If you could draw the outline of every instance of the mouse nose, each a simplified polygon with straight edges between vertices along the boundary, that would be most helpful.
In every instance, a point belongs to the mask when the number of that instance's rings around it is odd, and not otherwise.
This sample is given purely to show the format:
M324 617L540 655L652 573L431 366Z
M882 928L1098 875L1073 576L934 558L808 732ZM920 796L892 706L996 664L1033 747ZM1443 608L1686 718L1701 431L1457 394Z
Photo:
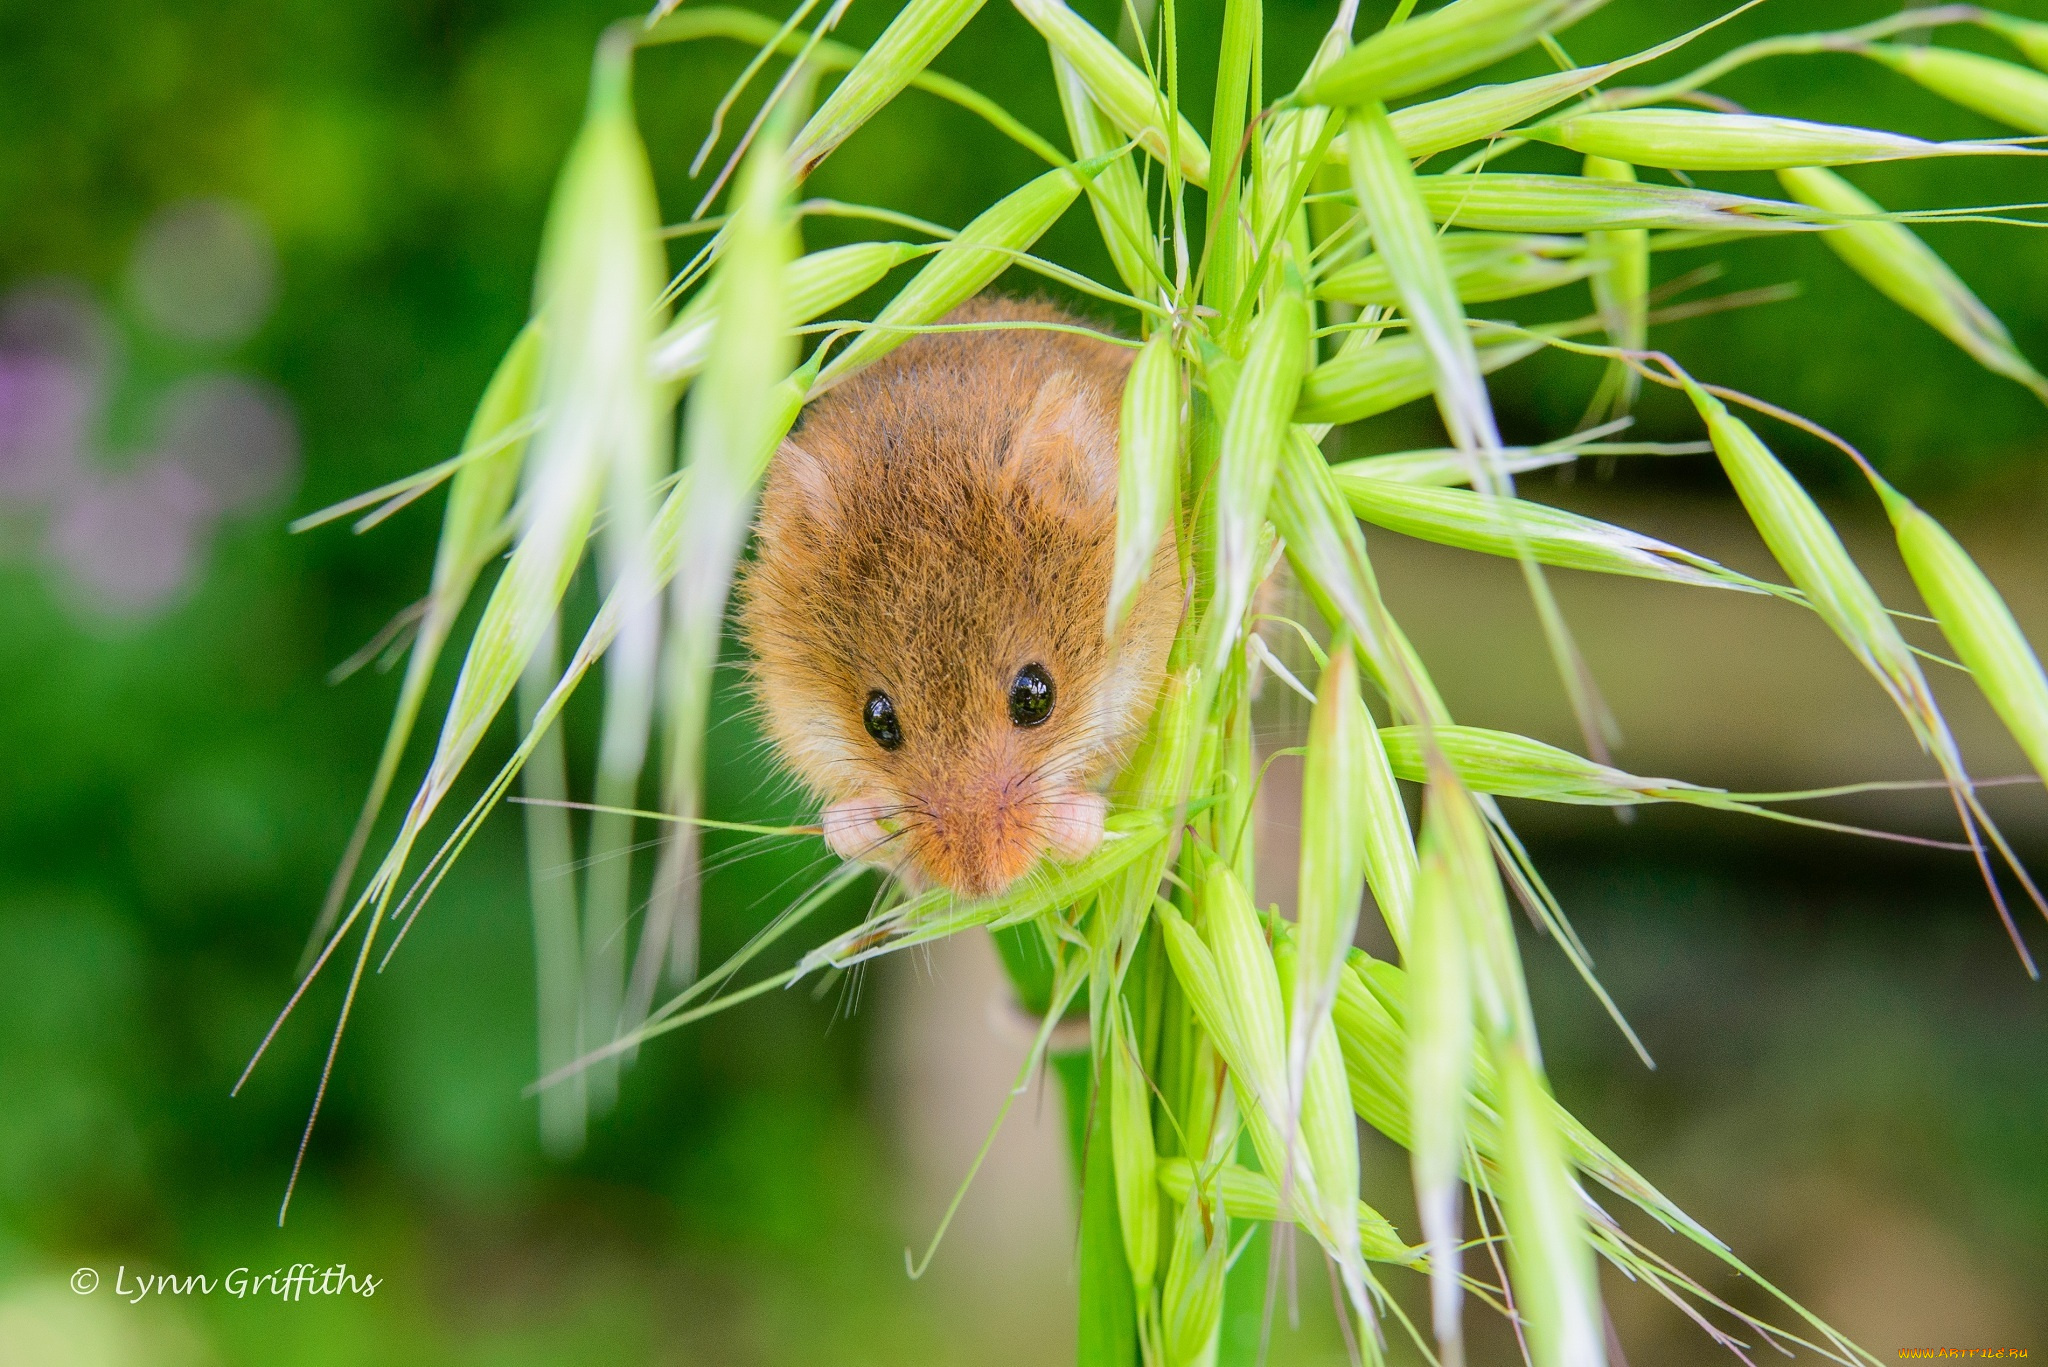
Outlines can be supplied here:
M971 898L991 897L1004 892L1036 862L1047 844L1035 828L1029 796L1017 792L1015 783L984 783L934 794L923 803L926 819L914 852L929 878Z
M920 837L912 849L918 864L931 880L969 897L990 897L1006 891L1048 852L1060 860L1074 860L1093 852L1100 844L1107 804L1101 796L1018 776L955 787L925 798Z

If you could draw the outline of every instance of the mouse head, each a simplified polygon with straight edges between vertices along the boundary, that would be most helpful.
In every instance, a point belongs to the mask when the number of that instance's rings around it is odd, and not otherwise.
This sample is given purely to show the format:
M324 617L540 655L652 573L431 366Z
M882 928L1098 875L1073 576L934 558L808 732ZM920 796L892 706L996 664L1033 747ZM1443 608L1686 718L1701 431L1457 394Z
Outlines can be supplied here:
M1115 646L1102 638L1115 535L1115 419L1121 375L1059 370L1022 393L881 383L827 396L778 455L762 498L757 555L743 586L743 625L755 658L754 682L767 732L794 771L826 800L826 837L839 854L889 868L912 887L943 885L971 898L997 894L1046 856L1079 858L1100 843L1105 801L1091 790L1133 739L1155 692L1179 597L1140 610ZM971 414L942 411L949 402L973 406Z

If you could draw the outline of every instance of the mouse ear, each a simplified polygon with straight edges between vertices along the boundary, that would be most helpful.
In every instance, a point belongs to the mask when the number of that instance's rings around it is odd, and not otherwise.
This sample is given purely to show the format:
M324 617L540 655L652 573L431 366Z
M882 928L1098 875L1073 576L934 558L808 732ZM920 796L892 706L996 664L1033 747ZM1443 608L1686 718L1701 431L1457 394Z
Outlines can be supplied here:
M793 499L810 518L828 527L838 526L841 509L827 464L790 438L786 438L778 445L771 470L771 482L784 495Z
M1002 464L1005 487L1020 486L1035 495L1067 503L1075 513L1094 514L1113 503L1117 482L1115 416L1106 417L1072 372L1060 370L1045 380L1015 432Z

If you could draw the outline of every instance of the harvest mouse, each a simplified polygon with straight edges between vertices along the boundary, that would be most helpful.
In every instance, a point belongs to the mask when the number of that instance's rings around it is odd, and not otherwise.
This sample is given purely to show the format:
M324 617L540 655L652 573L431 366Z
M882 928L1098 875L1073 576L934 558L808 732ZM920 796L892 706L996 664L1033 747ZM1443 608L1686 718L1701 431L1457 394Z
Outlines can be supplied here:
M920 335L816 401L773 460L757 517L757 553L741 584L741 625L753 657L753 685L767 735L796 776L824 801L824 837L839 856L885 867L914 890L939 885L971 898L999 894L1046 856L1076 860L1100 845L1107 803L1096 789L1135 741L1150 713L1182 606L1177 562L1169 532L1118 640L1103 637L1115 539L1119 409L1130 352L1074 333L1015 328ZM1083 324L1049 303L984 296L952 312L945 323Z

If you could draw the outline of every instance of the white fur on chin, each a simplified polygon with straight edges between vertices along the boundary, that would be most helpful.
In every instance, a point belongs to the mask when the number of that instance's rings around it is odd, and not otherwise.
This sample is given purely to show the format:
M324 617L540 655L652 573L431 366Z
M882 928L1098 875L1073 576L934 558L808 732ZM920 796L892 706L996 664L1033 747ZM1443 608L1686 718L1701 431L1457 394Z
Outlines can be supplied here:
M879 806L873 800L855 800L831 805L824 809L821 820L824 838L830 849L843 860L867 863L888 838L888 834L873 815Z
M1102 843L1108 804L1105 796L1092 792L1078 792L1060 798L1050 805L1042 827L1049 850L1056 859L1074 861L1093 853Z

